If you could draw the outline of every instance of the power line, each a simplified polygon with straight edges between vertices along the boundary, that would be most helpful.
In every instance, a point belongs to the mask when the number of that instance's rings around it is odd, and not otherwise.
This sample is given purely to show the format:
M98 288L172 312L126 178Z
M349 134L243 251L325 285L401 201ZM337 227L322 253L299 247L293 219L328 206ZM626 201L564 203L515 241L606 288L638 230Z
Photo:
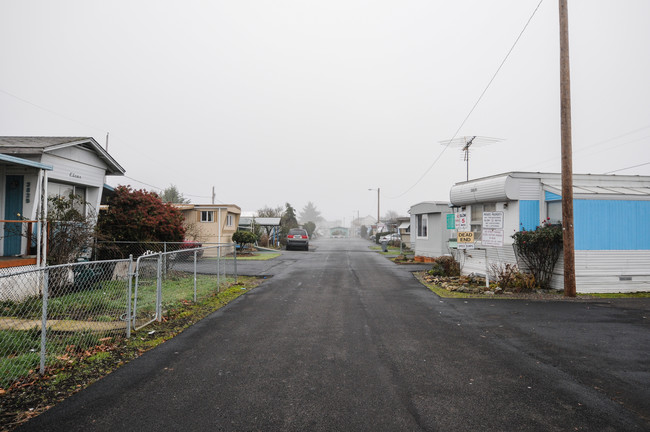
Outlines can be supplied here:
M602 145L609 143L618 139L641 131L650 128L650 125L646 125L646 126L627 132L618 135L595 143L586 145L575 149L574 153L580 153ZM642 137L616 144L615 146L611 146L597 152L598 153L608 150L614 147L619 147L637 142L648 138L650 136L644 136ZM522 167L522 169L526 169L546 164L546 163L555 161L560 158L557 156L541 161L537 161L533 164Z
M152 188L160 191L164 191L166 189L153 185L149 184L140 180L124 175L123 177ZM210 196L205 196L186 194L181 194L184 196L198 198L213 198ZM219 203L223 204L223 202L217 199Z
M0 89L0 92L5 94L18 100L24 103L28 104L45 111L70 121L74 122L83 126L91 128L99 131L106 132L102 129L97 127L80 121L60 113L45 107L37 104L25 99L6 91L7 90Z
M519 34L508 52L475 103L454 134L433 162L418 179L414 184L401 194L395 197L387 197L393 199L400 198L410 191L421 182L424 177L428 174L442 156L452 142L456 137L482 99L509 57L528 26L537 12L543 1L544 0L540 0L536 7L523 28Z
M648 165L650 165L650 162L645 162L647 163L644 163L628 167L619 169L617 170L606 172L603 174L610 174L626 170L643 166Z

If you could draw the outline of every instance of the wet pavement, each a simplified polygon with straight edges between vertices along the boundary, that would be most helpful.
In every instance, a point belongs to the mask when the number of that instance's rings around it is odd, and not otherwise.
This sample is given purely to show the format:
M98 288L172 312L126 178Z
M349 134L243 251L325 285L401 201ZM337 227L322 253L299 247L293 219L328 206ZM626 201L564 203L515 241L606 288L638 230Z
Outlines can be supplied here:
M577 302L480 299L441 299L416 281L409 266L400 266L369 250L367 240L314 240L310 252L284 252L281 258L263 262L240 262L241 274L273 275L267 282L175 337L26 424L21 430L46 431L98 430L343 431L576 431L650 430L650 301L646 299Z

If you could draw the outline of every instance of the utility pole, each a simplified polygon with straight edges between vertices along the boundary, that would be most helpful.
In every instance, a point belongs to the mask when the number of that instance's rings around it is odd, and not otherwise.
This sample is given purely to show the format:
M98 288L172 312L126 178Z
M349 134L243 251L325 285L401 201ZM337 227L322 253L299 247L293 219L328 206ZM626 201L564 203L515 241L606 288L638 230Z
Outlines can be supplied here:
M380 188L377 188L378 195L377 202L377 232L379 232L380 216Z
M215 188L213 185L212 190L212 200L211 202L213 206L215 203Z
M562 214L563 236L564 282L564 296L569 297L576 297L575 266L574 231L573 204L572 163L571 118L570 77L568 22L567 0L559 0L560 44L560 69L561 91L561 149L562 171L561 175L562 181Z

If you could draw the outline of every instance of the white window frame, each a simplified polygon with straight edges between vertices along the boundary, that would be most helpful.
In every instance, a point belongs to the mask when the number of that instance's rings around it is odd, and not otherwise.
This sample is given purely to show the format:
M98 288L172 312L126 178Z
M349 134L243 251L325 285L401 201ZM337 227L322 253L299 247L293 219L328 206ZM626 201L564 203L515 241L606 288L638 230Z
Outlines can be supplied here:
M416 234L416 238L421 239L428 239L428 214L417 214L415 219L417 227ZM422 235L422 231L424 231L424 235Z
M492 212L496 211L496 203L485 203L483 204L472 204L470 210L471 212L470 217L471 231L474 232L474 241L482 241L483 212Z
M214 222L214 211L206 210L202 210L200 216L200 221L203 223L210 223Z
M232 214L227 214L226 222L226 226L230 227L234 225L234 215Z
M88 187L85 185L75 185L50 181L48 184L48 198L58 197L68 199L70 194L72 194L82 199L83 204L80 206L75 202L74 208L85 216L87 213L87 200ZM61 194L62 189L66 191L64 194Z

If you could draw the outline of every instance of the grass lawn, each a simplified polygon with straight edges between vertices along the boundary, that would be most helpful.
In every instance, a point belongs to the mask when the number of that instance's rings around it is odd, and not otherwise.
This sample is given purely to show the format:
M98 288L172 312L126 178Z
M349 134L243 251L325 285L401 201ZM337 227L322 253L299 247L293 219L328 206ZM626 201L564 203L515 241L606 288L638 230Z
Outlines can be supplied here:
M261 283L258 278L239 276L237 283L230 277L221 277L217 288L217 275L197 275L197 303L193 304L194 290L194 277L186 274L182 277L173 275L162 282L162 305L163 321L182 316L184 323L190 316L194 322ZM68 320L75 322L112 322L123 323L126 310L126 283L102 283L101 288L75 292L51 298L48 303L48 320ZM40 325L0 330L0 395L16 378L32 374L39 367L41 335ZM95 331L91 330L55 331L48 324L46 364L48 368L56 368L74 358L93 353L111 341L118 341L124 338L124 327L118 330ZM0 302L0 317L41 321L42 299L29 299L23 302ZM147 282L139 287L137 295L137 312L139 325L151 319L155 311L156 297L156 281L140 281ZM161 324L154 322L141 331ZM136 299L134 295L132 306Z
M0 360L0 366L7 367L3 362L11 362L13 372L20 371L25 375L15 380L3 379L0 387L0 430L10 430L48 409L53 405L81 390L119 367L130 360L138 357L148 350L170 339L201 319L260 284L264 279L240 276L237 283L230 281L217 292L213 289L211 294L205 296L195 304L184 301L182 296L178 297L178 302L168 307L161 322L155 322L141 330L132 332L130 339L126 339L123 334L104 337L94 341L94 345L87 344L82 347L69 345L58 351L55 359L49 361L44 376L38 374L38 346L40 339L40 331L0 332L0 343L13 354ZM20 355L16 352L25 346L35 346L37 352L29 351ZM178 291L186 291L186 281L178 281ZM174 285L166 285L163 289L174 291Z

